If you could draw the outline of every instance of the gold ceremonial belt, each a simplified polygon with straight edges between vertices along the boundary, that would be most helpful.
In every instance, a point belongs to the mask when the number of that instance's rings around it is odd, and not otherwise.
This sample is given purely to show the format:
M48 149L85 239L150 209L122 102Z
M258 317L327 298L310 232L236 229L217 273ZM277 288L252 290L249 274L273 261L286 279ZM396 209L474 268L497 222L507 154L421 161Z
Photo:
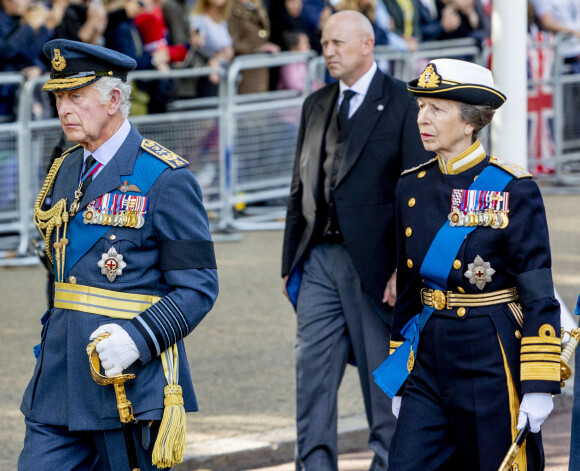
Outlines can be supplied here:
M162 298L156 296L126 293L81 285L57 282L55 285L55 293L54 306L58 308L73 310L94 314L102 315L114 318L125 319L133 319Z
M434 307L436 310L451 309L455 307L479 307L511 302L517 300L517 293L516 288L509 288L488 293L474 294L468 294L456 293L449 291L446 292L438 290L423 288L421 292L422 301L425 306Z

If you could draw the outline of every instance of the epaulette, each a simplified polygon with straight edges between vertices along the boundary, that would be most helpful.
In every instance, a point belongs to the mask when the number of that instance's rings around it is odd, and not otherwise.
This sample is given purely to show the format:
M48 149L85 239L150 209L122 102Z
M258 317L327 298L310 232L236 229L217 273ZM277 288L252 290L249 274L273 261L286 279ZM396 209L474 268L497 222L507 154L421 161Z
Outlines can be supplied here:
M435 157L415 167L404 170L401 174L401 176L409 174L414 172L431 164L437 161L437 157Z
M146 139L142 139L141 148L150 154L156 157L164 162L169 166L174 169L190 165L187 161L173 152L154 141Z
M82 146L79 144L76 145L66 150L62 153L61 157L65 157L67 156Z
M490 163L502 169L513 176L518 179L525 178L533 178L533 175L521 167L511 162L496 158L495 156L490 156Z

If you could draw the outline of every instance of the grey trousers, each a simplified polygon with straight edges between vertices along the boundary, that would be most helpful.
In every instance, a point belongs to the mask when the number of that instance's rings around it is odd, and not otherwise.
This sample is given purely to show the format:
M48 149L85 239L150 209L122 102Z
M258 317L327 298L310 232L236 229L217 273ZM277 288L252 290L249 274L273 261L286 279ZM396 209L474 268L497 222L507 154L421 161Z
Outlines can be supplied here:
M313 247L303 267L303 275L297 305L296 379L297 385L297 434L296 469L302 471L337 470L337 394L350 354L354 356L359 375L369 427L369 445L375 455L370 469L374 471L386 470L388 465L388 449L395 425L395 419L392 415L390 399L374 382L372 372L387 358L391 323L378 311L368 294L364 292L361 283L344 245L322 243Z

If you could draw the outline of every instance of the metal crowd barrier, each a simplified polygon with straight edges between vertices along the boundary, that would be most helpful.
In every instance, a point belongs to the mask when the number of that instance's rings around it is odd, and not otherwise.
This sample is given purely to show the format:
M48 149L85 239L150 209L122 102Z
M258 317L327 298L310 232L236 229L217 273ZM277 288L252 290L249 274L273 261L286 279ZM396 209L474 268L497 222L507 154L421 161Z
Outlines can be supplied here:
M184 157L203 188L205 203L214 232L228 233L245 230L282 228L294 161L296 140L302 103L312 90L325 82L327 75L323 58L307 53L282 53L241 56L233 60L226 69L205 67L173 70L163 73L155 71L137 71L129 73L129 81L200 79L214 73L220 74L219 93L216 97L180 98L168 104L166 113L131 116L131 121L142 134ZM21 264L36 259L28 256L31 238L36 237L36 231L32 223L32 207L48 168L52 151L62 135L58 119L33 119L32 110L45 77L25 82L19 74L0 74L0 84L13 83L19 87L18 121L0 124L0 264ZM566 115L575 114L577 97L571 102L563 97L569 90L579 86L580 76L558 73L541 80L553 90L554 112L554 144L556 151L556 164L551 180L562 183L577 183L580 172L580 121ZM404 52L387 46L377 47L375 53L378 63L396 77L406 81L417 75L428 60L437 57L470 57L478 63L485 59L472 39L420 44L418 51ZM243 95L236 91L241 72L255 68L275 69L290 63L304 63L307 69L305 84L301 90L279 90L262 93ZM556 41L554 63L561 63Z

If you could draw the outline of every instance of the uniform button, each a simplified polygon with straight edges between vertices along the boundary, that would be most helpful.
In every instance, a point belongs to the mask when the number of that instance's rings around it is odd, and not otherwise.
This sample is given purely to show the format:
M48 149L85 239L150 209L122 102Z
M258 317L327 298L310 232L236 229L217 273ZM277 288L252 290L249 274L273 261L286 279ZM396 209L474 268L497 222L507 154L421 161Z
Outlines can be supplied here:
M407 265L409 268L413 268L413 261L410 259L407 260Z
M460 269L461 267L461 263L460 261L456 259L453 264L453 267L456 269Z
M266 30L262 29L260 31L259 29L258 36L263 39L267 37L268 34Z
M68 280L70 284L76 284L77 282L76 278L73 276L69 276Z
M466 313L466 309L463 307L459 307L457 311L457 315L460 317L464 317Z
M415 198L411 198L408 203L409 207L413 207L416 203L416 202Z
M109 238L110 238L110 240L114 241L116 239L116 235L112 234L111 234Z
M408 226L405 232L406 236L409 237L412 235L412 229L409 227Z
M426 174L426 172L425 171L421 171L420 173L419 171L418 177L419 179L423 178Z
M517 339L521 339L522 337L522 335L520 331L518 330L515 331L515 336Z

